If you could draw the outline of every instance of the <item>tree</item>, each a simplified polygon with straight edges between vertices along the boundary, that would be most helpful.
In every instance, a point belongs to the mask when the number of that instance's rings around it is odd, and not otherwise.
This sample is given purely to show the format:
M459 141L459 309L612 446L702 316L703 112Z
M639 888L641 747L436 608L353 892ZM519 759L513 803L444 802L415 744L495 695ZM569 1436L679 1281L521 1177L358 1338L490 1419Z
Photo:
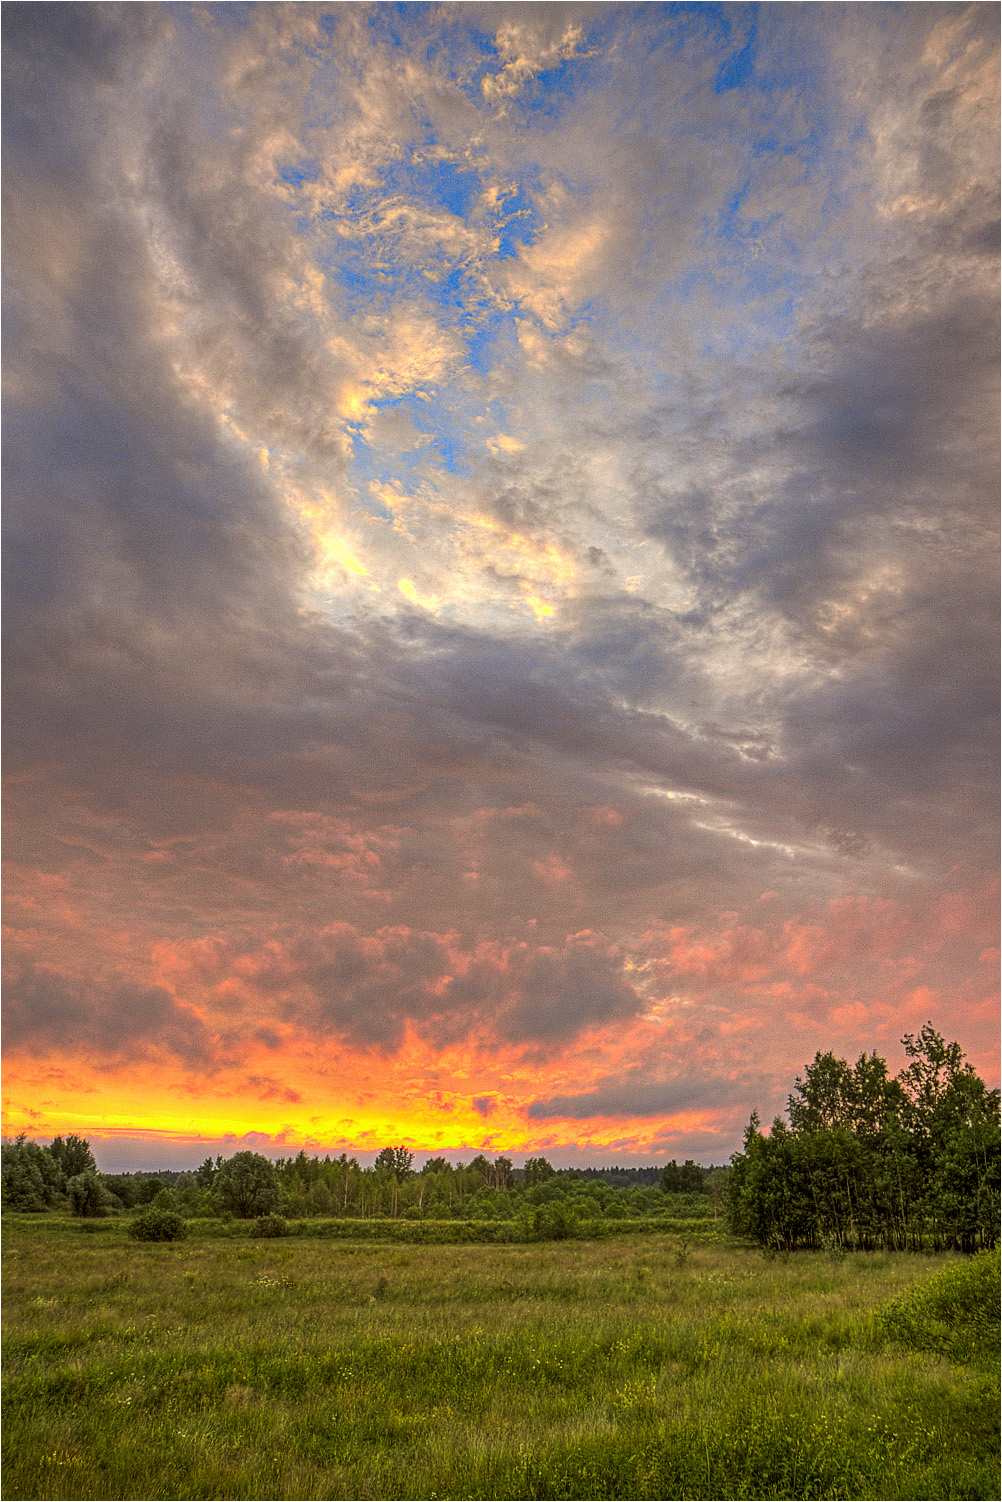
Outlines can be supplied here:
M661 1173L659 1182L662 1193L674 1193L681 1192L681 1172L676 1161L672 1159L670 1163L666 1164Z
M842 1128L857 1136L878 1136L888 1113L900 1107L903 1098L900 1086L888 1078L887 1063L874 1052L870 1057L863 1053L853 1068L832 1053L819 1053L806 1069L804 1079L798 1078L788 1101L789 1121L794 1131L820 1132Z
M106 1190L117 1199L122 1206L127 1209L132 1209L136 1203L137 1177L129 1173L122 1174L101 1174L101 1181Z
M69 1199L71 1211L74 1215L91 1218L106 1215L111 1201L111 1196L93 1170L85 1170L69 1179L66 1185L66 1192Z
M908 1099L912 1113L926 1124L930 1124L940 1103L948 1093L957 1076L964 1072L974 1073L972 1066L963 1064L964 1056L958 1043L947 1044L928 1021L918 1035L906 1034L901 1041L912 1063L900 1072L898 1080Z
M947 1043L928 1022L917 1036L908 1034L901 1040L911 1062L892 1080L885 1061L874 1054L861 1056L854 1067L830 1053L818 1053L789 1098L789 1124L777 1117L768 1135L762 1133L757 1114L751 1118L742 1153L734 1155L728 1187L728 1221L732 1230L762 1243L785 1247L833 1245L862 1248L934 1245L968 1251L995 1245L999 1235L999 1091L989 1091L955 1043Z
M22 1134L12 1141L4 1143L0 1152L0 1172L2 1179L4 1208L23 1213L40 1213L61 1203L64 1180L58 1164L47 1151L38 1144L26 1140Z
M403 1181L411 1171L413 1162L413 1154L402 1145L395 1147L386 1147L382 1149L375 1159L373 1167L377 1173L393 1174L398 1183Z
M479 1154L473 1159L469 1165L469 1171L478 1173L485 1184L489 1182L491 1170L491 1163L484 1154ZM458 1169L462 1165L457 1165Z
M82 1138L72 1134L63 1139L60 1135L54 1138L48 1149L49 1154L58 1165L65 1181L84 1172L96 1172L97 1166L88 1142Z
M223 1163L219 1169L213 1188L221 1205L239 1218L248 1219L267 1214L277 1209L280 1198L280 1187L277 1172L272 1163L261 1155L250 1151L242 1151Z
M661 1171L659 1185L662 1193L702 1193L705 1189L703 1169L692 1160L686 1160L681 1169L673 1159Z
M534 1157L526 1160L523 1170L523 1181L526 1187L530 1187L554 1176L554 1170L551 1164L543 1157Z
M488 1184L495 1189L504 1190L509 1188L513 1180L513 1165L510 1159L503 1156L498 1156L488 1169L487 1180Z
M692 1160L686 1160L680 1172L682 1192L693 1193L704 1193L704 1178L702 1169Z
M194 1172L194 1176L199 1186L204 1189L211 1189L216 1176L224 1161L221 1155L217 1155L214 1163L211 1156L206 1158Z

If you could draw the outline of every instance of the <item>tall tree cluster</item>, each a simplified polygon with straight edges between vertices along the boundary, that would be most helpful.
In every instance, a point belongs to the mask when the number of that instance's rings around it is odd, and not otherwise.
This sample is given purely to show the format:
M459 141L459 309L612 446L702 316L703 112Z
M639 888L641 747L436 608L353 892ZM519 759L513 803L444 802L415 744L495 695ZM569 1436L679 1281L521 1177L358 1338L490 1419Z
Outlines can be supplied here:
M4 1207L20 1211L37 1212L49 1209L69 1207L78 1214L87 1216L101 1214L108 1198L96 1173L96 1164L87 1141L72 1134L64 1138L58 1135L47 1147L31 1142L22 1134L12 1141L4 1143L0 1155Z
M788 1099L788 1121L778 1116L766 1135L754 1113L745 1136L744 1151L734 1156L728 1186L728 1221L732 1232L781 1249L828 1246L861 1249L930 1247L971 1251L997 1244L999 1230L1000 1093L987 1088L956 1043L947 1043L928 1022L918 1035L906 1034L902 1041L909 1062L893 1079L879 1055L861 1055L853 1067L832 1053L818 1053Z

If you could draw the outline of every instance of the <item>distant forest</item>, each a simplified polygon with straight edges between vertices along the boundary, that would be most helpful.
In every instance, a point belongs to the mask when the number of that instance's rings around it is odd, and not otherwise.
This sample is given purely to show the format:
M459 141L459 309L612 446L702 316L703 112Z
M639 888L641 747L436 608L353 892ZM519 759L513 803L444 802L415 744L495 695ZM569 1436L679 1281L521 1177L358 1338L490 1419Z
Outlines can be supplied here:
M517 1169L509 1158L478 1155L467 1164L433 1156L415 1170L413 1153L404 1146L386 1146L368 1168L352 1157L299 1154L272 1161L252 1151L208 1158L195 1170L100 1174L86 1139L57 1137L46 1147L20 1137L2 1144L3 1208L26 1214L60 1209L86 1218L151 1209L186 1218L402 1219L406 1220L516 1222L525 1236L572 1236L588 1222L720 1218L731 1233L775 1250L951 1248L969 1252L996 1245L999 1237L1000 1093L985 1086L956 1043L948 1043L929 1025L902 1040L909 1063L893 1079L880 1056L862 1054L854 1066L830 1053L818 1053L789 1098L787 1119L777 1116L767 1134L755 1113L729 1167L703 1167L691 1161L660 1166L556 1169L543 1157L532 1157Z
M556 1239L600 1230L603 1222L674 1224L724 1216L727 1168L704 1168L692 1162L643 1168L555 1169L544 1157L534 1157L516 1169L509 1158L478 1156L463 1164L432 1156L416 1171L412 1154L405 1146L384 1147L371 1167L362 1167L354 1157L299 1154L273 1162L250 1150L205 1161L194 1171L159 1170L143 1173L99 1174L87 1140L70 1136L45 1147L20 1138L2 1147L4 1209L33 1213L56 1209L91 1218L130 1212L142 1216L153 1210L169 1218L218 1218L275 1222L276 1217L301 1222L336 1219L351 1221L383 1219L440 1222L486 1222L508 1227L504 1239Z

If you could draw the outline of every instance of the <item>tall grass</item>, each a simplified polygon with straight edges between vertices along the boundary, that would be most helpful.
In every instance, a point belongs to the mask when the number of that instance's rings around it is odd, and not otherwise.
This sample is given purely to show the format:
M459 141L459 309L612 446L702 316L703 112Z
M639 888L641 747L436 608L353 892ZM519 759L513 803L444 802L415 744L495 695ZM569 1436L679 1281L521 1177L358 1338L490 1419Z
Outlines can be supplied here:
M957 1259L858 1254L836 1261L818 1253L770 1261L743 1246L683 1245L675 1236L503 1245L411 1246L293 1238L271 1241L205 1238L176 1245L130 1243L120 1222L88 1236L52 1220L11 1224L5 1238L6 1288L5 1498L482 1498L998 1497L998 1421L994 1353L984 1340L959 1352L923 1351L882 1310L913 1306L940 1270L968 1267Z

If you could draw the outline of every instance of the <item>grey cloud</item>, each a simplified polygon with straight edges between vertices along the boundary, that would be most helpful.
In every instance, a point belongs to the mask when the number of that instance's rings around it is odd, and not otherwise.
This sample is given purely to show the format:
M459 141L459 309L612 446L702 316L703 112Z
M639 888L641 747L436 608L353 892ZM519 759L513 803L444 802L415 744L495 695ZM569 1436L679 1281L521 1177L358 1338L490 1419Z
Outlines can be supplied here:
M762 1089L764 1081L741 1081L736 1092L734 1080L700 1072L684 1079L652 1079L646 1072L635 1071L623 1078L605 1077L585 1092L536 1099L527 1106L526 1115L532 1121L664 1117L696 1107L739 1109L744 1098L756 1099L755 1091Z
M214 1060L212 1042L201 1020L162 987L70 976L45 964L27 962L5 983L4 1044L12 1053L27 1052L83 1053L98 1061L139 1053L149 1056L172 1055L189 1067L205 1071Z
M583 934L552 944L514 940L482 942L456 934L415 932L400 926L366 931L345 922L330 929L273 938L262 950L259 939L222 944L192 961L202 982L214 987L234 977L264 1009L309 1032L338 1036L360 1046L391 1050L399 1046L408 1023L434 1043L455 1042L473 1034L546 1049L586 1027L629 1018L638 1012L642 1002L624 975L624 957L599 936Z

